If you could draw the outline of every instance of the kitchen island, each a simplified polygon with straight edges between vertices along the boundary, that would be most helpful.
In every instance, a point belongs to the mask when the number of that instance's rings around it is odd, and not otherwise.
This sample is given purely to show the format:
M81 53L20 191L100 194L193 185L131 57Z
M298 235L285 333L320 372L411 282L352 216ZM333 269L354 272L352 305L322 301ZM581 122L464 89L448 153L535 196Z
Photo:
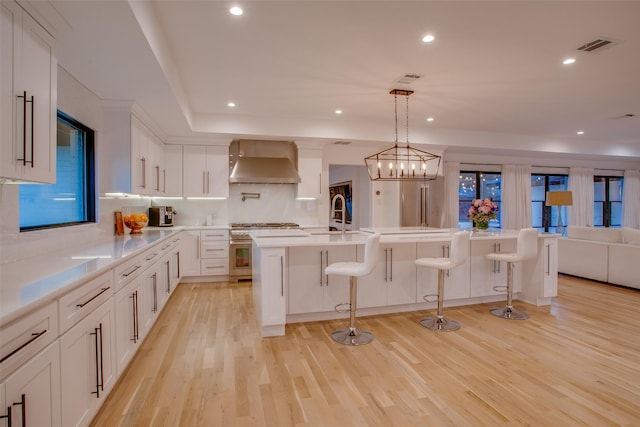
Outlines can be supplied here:
M417 268L413 261L419 257L447 257L451 236L456 230L414 227L393 227L389 228L369 228L354 232L325 232L253 233L253 286L254 306L262 336L284 336L286 323L344 318L349 315L335 312L334 307L348 301L348 277L324 275L324 268L333 262L362 260L365 242L370 233L381 233L378 263L371 275L359 278L358 295L358 316L431 309L435 308L436 302L433 298L422 299L426 295L435 295L437 291L437 270ZM506 300L505 292L494 290L506 286L506 265L485 259L485 255L492 252L515 252L518 230L490 230L485 232L471 234L468 259L464 264L450 271L445 280L445 306L457 306ZM557 295L557 234L539 234L537 256L516 266L514 270L514 299L538 306L549 305L552 297Z

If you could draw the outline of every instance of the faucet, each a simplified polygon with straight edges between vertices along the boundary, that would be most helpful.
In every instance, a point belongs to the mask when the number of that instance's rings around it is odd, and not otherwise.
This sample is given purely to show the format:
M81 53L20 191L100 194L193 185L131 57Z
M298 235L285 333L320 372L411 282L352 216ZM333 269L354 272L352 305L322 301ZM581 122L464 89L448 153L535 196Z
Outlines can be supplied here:
M342 235L345 235L346 219L345 215L346 209L346 204L345 197L340 194L338 194L333 197L331 204L331 218L335 218L336 206L336 201L340 199L342 203L341 206L342 231Z

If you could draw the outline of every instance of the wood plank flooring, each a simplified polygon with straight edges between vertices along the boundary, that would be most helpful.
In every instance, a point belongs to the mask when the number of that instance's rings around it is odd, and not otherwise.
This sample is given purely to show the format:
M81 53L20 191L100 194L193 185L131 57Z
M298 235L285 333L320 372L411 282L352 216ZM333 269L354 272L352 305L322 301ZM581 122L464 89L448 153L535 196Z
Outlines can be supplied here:
M287 325L285 337L260 338L254 316L250 284L180 284L147 339L93 422L92 426L338 426L640 426L640 291L560 275L559 294L550 307L539 308L516 301L516 306L530 313L529 321L511 321L493 316L487 311L496 303L445 309L445 316L458 320L463 327L456 332L438 333L419 326L418 320L434 312L428 311L358 318L359 326L374 333L375 339L369 346L349 347L333 343L328 334L347 323L341 320Z

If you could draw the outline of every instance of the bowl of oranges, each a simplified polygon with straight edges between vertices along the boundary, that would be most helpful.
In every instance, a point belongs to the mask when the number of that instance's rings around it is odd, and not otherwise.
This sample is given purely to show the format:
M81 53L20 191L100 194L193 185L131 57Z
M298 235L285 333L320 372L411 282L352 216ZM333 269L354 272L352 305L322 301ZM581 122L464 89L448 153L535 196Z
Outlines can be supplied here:
M125 226L132 230L131 231L130 234L134 235L137 234L143 234L142 229L144 227L148 224L148 218L146 214L142 213L141 214L135 213L129 214L131 215L126 215L123 219Z

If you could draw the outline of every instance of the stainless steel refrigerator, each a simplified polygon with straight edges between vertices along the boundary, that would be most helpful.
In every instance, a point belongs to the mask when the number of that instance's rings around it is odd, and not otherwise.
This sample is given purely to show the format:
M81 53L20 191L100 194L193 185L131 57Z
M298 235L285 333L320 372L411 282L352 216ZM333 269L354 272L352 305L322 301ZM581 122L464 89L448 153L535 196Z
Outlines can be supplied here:
M409 226L440 227L441 213L437 207L442 204L437 202L438 195L441 193L441 187L444 185L442 180L439 179L431 181L409 181L400 183L400 214L401 226Z

